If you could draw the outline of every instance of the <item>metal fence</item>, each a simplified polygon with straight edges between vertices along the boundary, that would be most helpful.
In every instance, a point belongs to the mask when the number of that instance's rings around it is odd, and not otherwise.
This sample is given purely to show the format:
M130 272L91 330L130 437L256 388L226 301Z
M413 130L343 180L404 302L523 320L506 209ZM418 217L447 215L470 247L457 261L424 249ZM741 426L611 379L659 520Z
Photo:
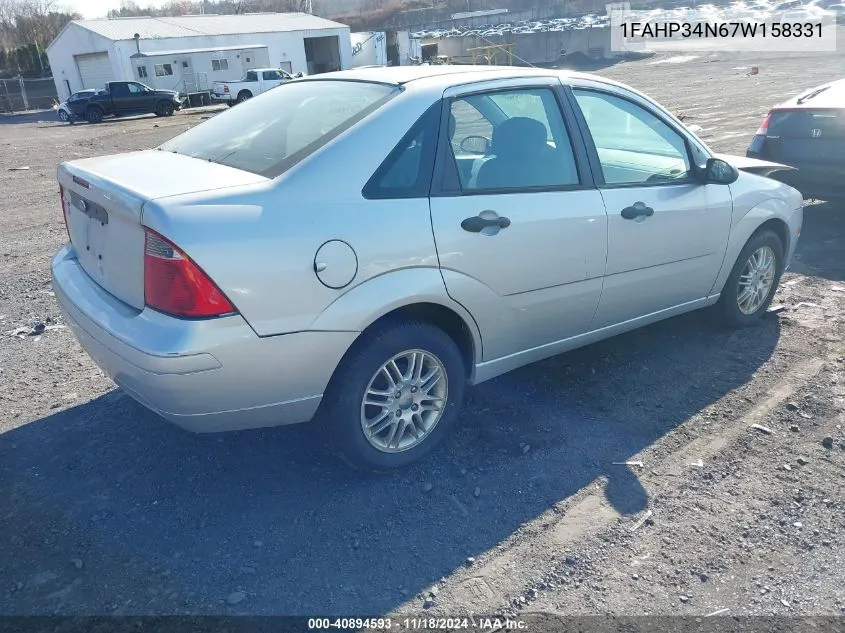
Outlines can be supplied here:
M52 78L27 79L19 78L0 80L0 112L13 112L30 110L49 109L58 98L55 84Z

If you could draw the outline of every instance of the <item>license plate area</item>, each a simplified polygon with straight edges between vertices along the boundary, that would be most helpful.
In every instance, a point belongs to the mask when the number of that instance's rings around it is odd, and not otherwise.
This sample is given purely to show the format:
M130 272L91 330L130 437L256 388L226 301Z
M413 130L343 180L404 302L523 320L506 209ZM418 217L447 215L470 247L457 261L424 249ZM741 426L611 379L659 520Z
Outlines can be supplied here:
M75 218L74 224L75 228L73 241L77 248L79 261L88 274L98 282L104 281L105 273L104 250L107 245L107 233L109 229L109 214L103 207L80 196L74 192L70 192L71 213Z
M109 220L108 212L101 206L83 198L74 192L71 192L71 203L76 209L80 211L91 219L99 223L104 226L108 224Z

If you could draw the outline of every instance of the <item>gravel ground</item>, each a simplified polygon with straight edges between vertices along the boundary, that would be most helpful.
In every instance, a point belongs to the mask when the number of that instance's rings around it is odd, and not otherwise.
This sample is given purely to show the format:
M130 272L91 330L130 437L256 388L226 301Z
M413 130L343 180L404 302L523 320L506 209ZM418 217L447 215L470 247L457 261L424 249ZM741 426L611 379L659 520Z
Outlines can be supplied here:
M151 147L200 121L200 114L183 113L169 119L141 118L73 127L18 118L0 127L0 181L5 203L0 214L0 583L0 614L332 614L455 615L465 613L549 614L834 615L845 611L842 571L845 566L845 328L845 209L826 203L809 204L795 262L776 300L786 308L752 329L736 332L719 329L706 311L680 317L513 372L472 390L461 428L435 457L405 472L381 478L353 474L325 453L309 425L211 436L191 436L148 412L116 390L82 351L63 323L50 289L48 260L66 239L54 177L60 160ZM701 135L719 151L741 153L768 107L799 90L844 74L845 56L759 56L720 53L677 64L669 54L599 70L643 90L705 129ZM39 335L2 335L38 325Z

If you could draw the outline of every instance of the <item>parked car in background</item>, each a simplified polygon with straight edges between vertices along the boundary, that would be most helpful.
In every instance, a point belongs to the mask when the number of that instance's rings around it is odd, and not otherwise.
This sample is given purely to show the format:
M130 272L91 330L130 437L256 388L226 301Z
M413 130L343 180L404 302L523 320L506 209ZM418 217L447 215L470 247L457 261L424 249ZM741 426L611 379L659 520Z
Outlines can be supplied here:
M775 177L801 191L805 198L814 198L826 200L845 198L845 78L807 90L769 110L746 151L746 156L779 162L791 166L793 170L779 172Z
M826 10L831 12L835 17L837 24L842 24L845 20L845 4L841 3L833 4L826 7Z
M67 103L69 109L74 116L92 123L98 123L108 116L122 116L149 113L159 116L170 116L183 106L178 91L154 89L138 82L114 81L106 84L105 89L88 94L73 102Z
M78 117L73 116L70 108L68 104L73 104L88 98L97 92L95 89L85 89L71 94L66 101L61 102L56 108L58 118L64 122L71 122Z
M67 322L90 355L130 396L182 427L205 433L316 420L336 450L357 468L380 471L407 466L429 453L457 424L467 384L477 384L527 364L676 315L710 306L730 326L747 326L762 319L795 250L803 221L803 198L793 188L754 173L779 167L769 162L715 154L668 111L632 88L594 76L534 68L417 66L356 69L290 82L187 130L156 149L63 162L57 171L69 241L52 260L53 288Z
M231 106L263 93L279 85L295 78L302 77L302 73L292 75L281 69L275 68L260 68L247 71L243 79L239 81L213 81L211 95L212 101L223 102Z

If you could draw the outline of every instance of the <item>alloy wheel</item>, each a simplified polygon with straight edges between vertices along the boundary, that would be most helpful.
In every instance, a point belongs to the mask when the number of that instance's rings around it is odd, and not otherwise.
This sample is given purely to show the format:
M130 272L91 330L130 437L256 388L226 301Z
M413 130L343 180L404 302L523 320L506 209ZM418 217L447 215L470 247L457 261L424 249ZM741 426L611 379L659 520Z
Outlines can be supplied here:
M418 445L428 437L441 419L448 397L448 378L444 365L434 354L414 348L395 355L378 369L369 382L362 401L360 418L364 436L373 447L383 452L394 453L406 451Z
M737 306L742 313L748 315L755 313L766 301L773 285L776 271L776 258L772 249L768 246L761 246L752 253L746 262L740 274L737 286Z

